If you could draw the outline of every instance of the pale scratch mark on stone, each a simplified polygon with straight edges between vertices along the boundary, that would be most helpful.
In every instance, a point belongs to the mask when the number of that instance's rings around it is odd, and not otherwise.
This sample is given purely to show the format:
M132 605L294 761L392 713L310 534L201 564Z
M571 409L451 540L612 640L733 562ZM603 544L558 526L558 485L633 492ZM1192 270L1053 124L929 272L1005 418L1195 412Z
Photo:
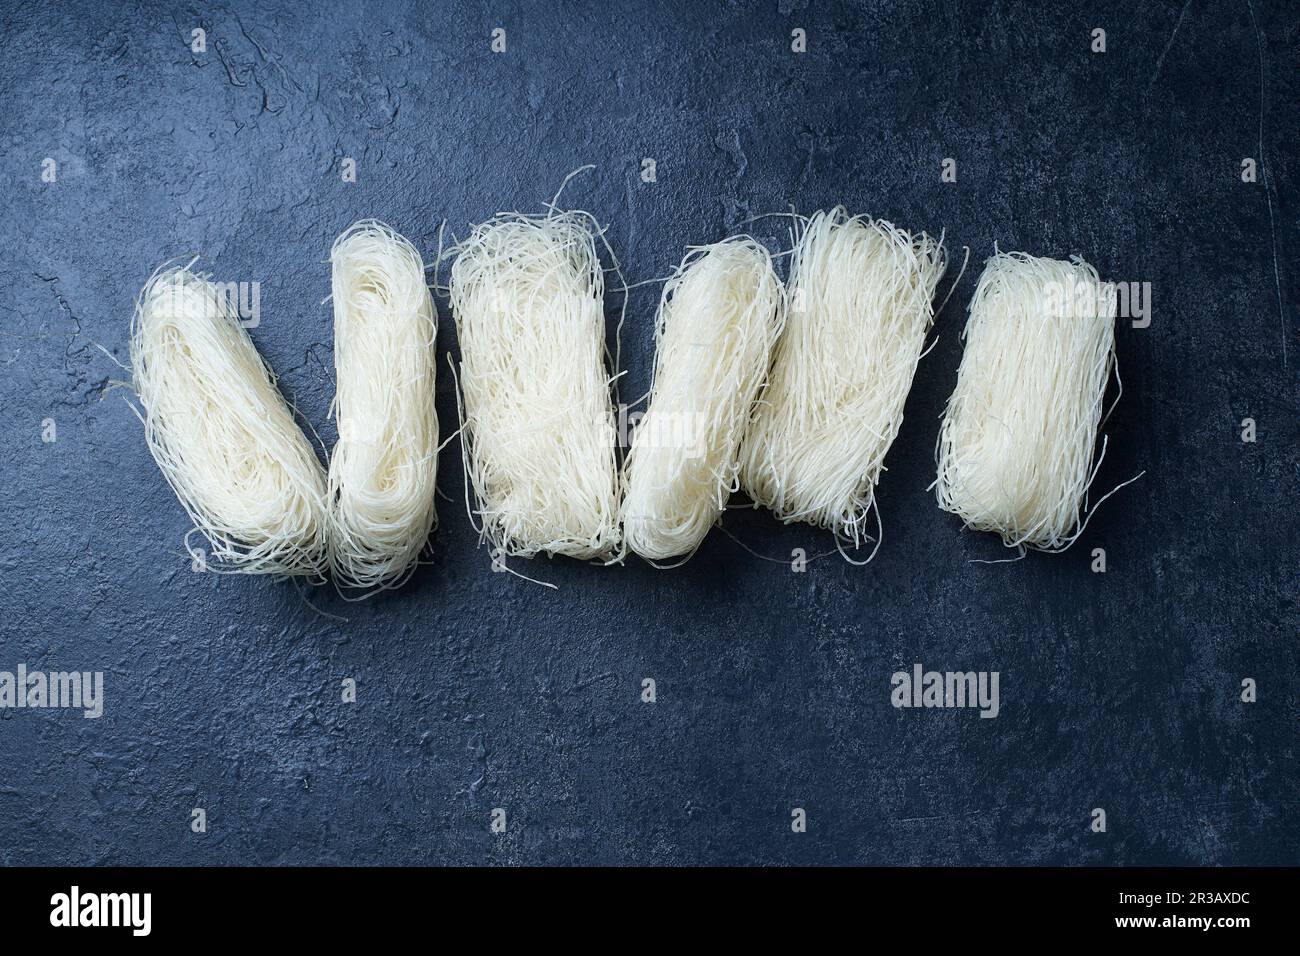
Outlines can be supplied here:
M1280 284L1280 276L1278 264L1276 230L1270 179L1268 172L1269 165L1266 159L1264 141L1264 117L1266 105L1265 88L1265 54L1262 35L1259 30L1252 0L1247 1L1257 45L1259 62L1260 100L1258 126L1258 140L1259 162L1262 173L1269 215L1274 277L1281 333L1283 362L1284 370L1287 366L1287 338L1288 332Z
M1159 57L1145 95L1149 96L1161 71L1164 60L1172 46L1193 0L1188 0L1184 5L1171 35Z

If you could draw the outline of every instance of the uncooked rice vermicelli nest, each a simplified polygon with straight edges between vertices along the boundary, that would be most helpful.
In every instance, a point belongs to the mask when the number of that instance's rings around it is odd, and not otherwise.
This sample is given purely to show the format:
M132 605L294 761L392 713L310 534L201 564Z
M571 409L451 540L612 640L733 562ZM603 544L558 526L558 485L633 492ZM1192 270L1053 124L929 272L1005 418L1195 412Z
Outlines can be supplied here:
M276 386L275 376L261 359L226 290L192 271L193 262L183 268L165 267L153 275L140 294L131 328L132 383L141 406L146 439L158 466L211 549L203 564L218 572L321 577L327 563L325 475L315 453Z
M450 281L450 299L461 351L459 379L463 395L463 450L468 477L474 491L479 532L501 555L534 556L540 552L586 559L609 558L619 544L619 515L614 416L605 344L604 277L596 247L597 231L588 213L559 211L553 208L544 217L505 213L479 225L456 249Z
M399 586L415 568L435 520L435 490L439 428L434 405L436 318L421 256L409 241L375 220L357 222L336 239L331 251L334 348L337 388L334 406L339 435L328 470L330 567L336 583L347 588L372 589Z
M768 507L786 523L805 522L834 531L839 543L857 548L874 536L867 531L884 458L902 423L905 402L933 319L933 294L947 265L942 242L922 233L914 235L882 220L849 216L841 206L801 222L790 265L787 323L775 349L769 383L741 448L741 485L757 505ZM881 542L877 515L875 541Z
M937 445L937 496L940 507L961 517L969 528L998 532L1008 547L1059 551L1073 542L1084 509L1086 492L1096 474L1093 457L1107 382L1114 365L1116 300L1113 285L1101 281L1095 268L1077 256L1068 262L1015 253L997 253L988 260L970 305L956 387L948 402Z
M659 560L692 554L724 510L728 496L738 487L739 443L767 374L771 353L784 321L783 290L766 248L749 237L738 237L692 250L663 289L656 328L656 357L647 413L636 427L625 467L626 493L623 505L624 544L646 559Z

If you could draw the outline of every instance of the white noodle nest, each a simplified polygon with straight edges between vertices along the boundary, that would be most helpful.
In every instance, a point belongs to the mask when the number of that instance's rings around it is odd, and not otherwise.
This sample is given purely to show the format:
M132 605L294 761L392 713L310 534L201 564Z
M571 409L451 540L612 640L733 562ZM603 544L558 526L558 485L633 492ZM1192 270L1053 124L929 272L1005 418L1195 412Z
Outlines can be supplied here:
M501 554L531 557L540 552L586 559L610 557L619 544L618 476L615 455L615 430L605 343L604 282L591 218L587 213L554 211L544 217L505 213L477 226L457 250L450 281L450 300L460 343L464 461L476 497L477 529Z
M868 536L867 523L875 504L875 490L887 452L902 423L905 403L933 316L933 293L947 265L942 243L923 233L914 235L881 220L849 216L841 206L803 222L794 248L788 287L789 315L775 350L768 386L741 448L741 485L757 505L768 507L786 523L805 522L833 530L839 542L858 548ZM876 549L880 539L877 515Z
M229 296L206 278L189 270L194 262L183 268L165 266L153 275L140 294L132 322L130 347L134 389L141 405L146 441L159 467L211 550L204 563L218 572L321 577L326 565L326 508L324 471L276 385L275 377L259 355L245 328L239 322Z
M961 517L969 528L998 532L1008 547L1061 551L1075 540L1088 489L1097 471L1092 462L1107 382L1115 363L1114 324L1116 305L1113 285L1101 281L1096 270L1078 256L1067 262L1013 252L995 254L987 262L970 305L956 387L949 399L937 444L937 496L940 507Z
M724 510L728 496L738 488L739 444L766 376L772 350L784 321L784 294L767 249L744 235L691 251L664 287L657 320L655 368L648 409L636 429L625 465L626 496L623 503L624 544L646 559L661 560L693 553Z
M327 472L330 507L330 567L337 584L350 588L369 589L398 587L413 573L435 520L435 490L439 429L434 403L436 319L421 257L410 242L379 221L365 220L355 224L337 238L331 250L334 323L334 354L337 382L334 410L340 433Z

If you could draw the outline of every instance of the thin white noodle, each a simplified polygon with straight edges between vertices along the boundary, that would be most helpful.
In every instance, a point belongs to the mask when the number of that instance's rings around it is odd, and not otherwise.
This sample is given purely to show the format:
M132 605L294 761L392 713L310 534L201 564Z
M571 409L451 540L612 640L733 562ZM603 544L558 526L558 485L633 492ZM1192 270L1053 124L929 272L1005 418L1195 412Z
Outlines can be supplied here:
M309 442L277 388L274 374L259 356L226 291L192 270L193 260L185 267L162 266L150 279L138 298L131 330L131 363L147 444L160 469L211 550L203 562L215 572L322 578L327 562L325 476Z
M1114 368L1116 299L1113 284L1101 282L1096 269L1077 256L1066 262L1013 252L996 254L988 260L971 301L957 383L947 405L936 447L937 478L934 486L940 507L959 516L972 529L998 532L1007 548L1058 551L1069 547L1081 532L1087 493L1102 460L1093 461L1107 381Z
M401 586L414 570L436 519L435 498L439 428L434 404L436 319L421 257L412 244L379 221L367 220L354 224L336 239L331 251L337 390L333 408L340 434L329 465L330 567L337 585L370 591Z
M480 533L503 556L566 555L578 558L609 558L618 547L618 476L615 458L615 426L605 345L604 278L595 242L599 235L588 213L552 210L544 217L505 212L479 226L458 246L450 280L450 299L461 351L463 453L468 479L473 488Z
M724 510L729 495L738 488L739 443L767 374L772 349L784 322L784 294L767 249L750 237L743 236L691 250L663 289L656 327L656 360L648 410L636 428L625 466L626 496L623 503L624 545L648 560L664 560L693 553Z
M942 242L922 233L914 235L881 220L849 216L841 206L798 222L788 290L789 311L784 331L776 346L769 384L741 448L741 485L755 503L769 508L786 523L805 522L832 530L841 544L856 549L869 539L880 543L878 516L873 518L875 491L887 452L902 423L904 406L933 316L933 295L947 264Z

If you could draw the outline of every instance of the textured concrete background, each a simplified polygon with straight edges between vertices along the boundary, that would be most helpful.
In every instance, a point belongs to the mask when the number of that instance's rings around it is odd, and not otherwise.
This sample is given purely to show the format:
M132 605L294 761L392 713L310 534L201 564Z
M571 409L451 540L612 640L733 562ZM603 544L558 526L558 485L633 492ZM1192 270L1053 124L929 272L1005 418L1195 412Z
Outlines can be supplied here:
M1297 863L1297 682L1296 179L1299 20L1293 3L1198 1L1096 6L1000 2L662 7L489 3L413 9L374 3L44 4L5 2L0 17L0 141L4 175L0 437L0 668L106 671L106 715L96 722L66 711L0 711L0 863ZM160 260L199 251L217 278L262 283L262 323L252 336L309 422L332 444L328 245L355 218L382 217L432 255L442 219L456 232L502 208L537 209L572 168L597 164L564 197L600 216L632 282L665 275L689 243L717 240L755 213L836 204L938 233L973 256L921 365L879 494L885 545L865 569L827 556L797 575L715 531L689 566L670 572L540 560L525 569L560 585L556 593L492 571L464 515L458 444L443 453L436 559L403 590L354 606L319 588L309 599L345 624L315 614L292 585L191 573L180 544L187 519L155 467L100 344L124 361L132 299ZM1108 278L1153 283L1153 325L1117 332L1124 388L1097 488L1148 473L1107 502L1073 551L1006 564L996 538L966 533L927 494L938 416L955 379L965 307L992 244L1044 255L1084 254ZM999 670L1002 716L891 708L889 674L919 661L929 668ZM748 548L779 559L830 549L827 535L742 509L726 525ZM623 347L628 395L642 393L652 364L653 287L633 296ZM441 361L438 403L445 434L455 427L450 377ZM491 808L507 809L508 832L489 834ZM959 182L940 183L942 158L957 158ZM1091 808L1106 808L1108 833L1089 832ZM1259 681L1258 703L1239 701L1242 678ZM1241 182L1242 158L1260 162L1260 182ZM790 833L794 806L807 808L808 833ZM190 832L193 807L207 809L208 833ZM770 219L755 228L776 246L785 232ZM658 681L658 703L639 702L645 676ZM642 158L657 159L658 183L640 181ZM190 53L192 28L207 30L208 52ZM1258 442L1240 441L1242 418L1258 420ZM342 679L358 681L358 703L340 702ZM1107 30L1107 53L1089 51L1092 28ZM807 30L808 53L790 52L792 29ZM492 28L507 29L506 53L489 51ZM1088 569L1095 547L1106 548L1108 573ZM358 182L341 182L343 158L356 158ZM455 348L443 301L440 348ZM56 184L39 179L44 158L58 162ZM57 442L40 441L44 419L56 420Z

